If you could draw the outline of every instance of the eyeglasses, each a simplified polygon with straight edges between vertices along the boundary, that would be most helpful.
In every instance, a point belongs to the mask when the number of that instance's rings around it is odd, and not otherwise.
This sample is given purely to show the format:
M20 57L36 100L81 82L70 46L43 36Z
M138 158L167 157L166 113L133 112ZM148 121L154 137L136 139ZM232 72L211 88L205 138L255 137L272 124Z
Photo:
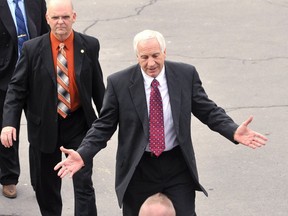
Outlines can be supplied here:
M53 16L49 18L52 19L54 21L60 21L60 20L64 21L68 21L71 17L70 15L67 15L63 16Z

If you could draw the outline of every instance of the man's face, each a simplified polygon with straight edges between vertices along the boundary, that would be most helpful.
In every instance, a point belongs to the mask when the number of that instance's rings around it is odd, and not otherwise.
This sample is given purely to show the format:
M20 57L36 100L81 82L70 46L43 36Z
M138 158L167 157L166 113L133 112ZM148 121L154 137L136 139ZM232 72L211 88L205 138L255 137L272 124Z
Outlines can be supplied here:
M56 1L54 4L50 5L50 6L47 10L46 19L51 29L51 32L55 35L58 40L62 41L68 38L70 34L72 31L72 26L76 19L76 14L73 10L71 5L64 2L66 2L67 1L60 2L62 1Z
M138 62L145 73L150 76L154 78L158 76L162 69L164 65L164 63L166 56L166 51L165 49L162 53L161 48L159 42L158 43L157 39L152 39L144 40L139 42L137 46L137 50L138 50L137 54L137 58Z

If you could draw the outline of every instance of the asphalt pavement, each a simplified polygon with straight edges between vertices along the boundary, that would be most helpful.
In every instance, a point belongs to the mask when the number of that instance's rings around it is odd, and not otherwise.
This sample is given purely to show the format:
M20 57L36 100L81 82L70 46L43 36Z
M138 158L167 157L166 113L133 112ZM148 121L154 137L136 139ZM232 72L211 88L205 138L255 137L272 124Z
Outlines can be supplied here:
M78 15L74 30L97 37L101 43L100 60L105 78L109 75L136 63L132 45L132 41L135 34L145 29L159 30L166 37L167 45L167 60L186 62L196 66L208 95L219 105L226 109L229 115L239 124L253 114L254 120L251 124L251 128L264 134L270 139L265 147L255 150L249 149L241 145L237 146L210 130L196 119L192 119L192 133L200 180L209 193L208 199L201 193L197 193L196 202L197 215L205 216L286 216L288 211L287 167L288 143L287 133L288 117L288 100L287 96L288 64L288 0L140 0L105 1L97 0L74 1L74 7ZM101 151L94 159L94 182L99 216L121 216L121 211L117 203L114 187L115 161L115 154L117 146L117 131L108 144L107 148ZM7 199L0 193L0 216L39 216L40 212L29 180L28 147L25 117L21 122L20 144L21 174L17 187L19 196L15 199ZM71 178L64 178L63 183L63 216L73 216L74 203Z

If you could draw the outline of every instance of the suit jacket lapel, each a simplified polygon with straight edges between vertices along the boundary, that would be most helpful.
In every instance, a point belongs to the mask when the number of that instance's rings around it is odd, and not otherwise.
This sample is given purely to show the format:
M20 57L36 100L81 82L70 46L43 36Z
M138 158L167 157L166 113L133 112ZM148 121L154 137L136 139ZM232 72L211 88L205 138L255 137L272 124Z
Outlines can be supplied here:
M173 121L175 129L177 136L179 133L179 121L180 115L181 109L180 111L181 105L181 83L179 83L179 81L177 77L177 71L175 71L171 68L165 62L165 70L168 88L169 95L171 107Z
M50 76L53 81L54 84L57 85L56 81L56 77L55 75L56 73L54 65L53 57L51 48L50 35L51 34L47 33L43 36L42 41L42 48L40 51L41 58L46 60L44 60L42 61Z
M77 84L80 85L81 85L81 82L77 82L78 81L80 81L80 76L82 67L83 59L85 55L84 55L86 51L85 48L82 43L82 39L81 38L77 32L74 32L74 69Z
M134 104L136 111L137 112L141 122L142 122L144 133L148 139L149 137L149 128L148 111L147 107L146 96L144 86L144 82L140 67L139 68L139 64L132 73L131 80L131 86L129 87L131 98Z
M15 44L17 45L16 48L17 48L18 44L17 39L17 34L15 24L8 5L7 0L0 0L0 18L2 21L3 25L4 25L11 36L12 39L14 43Z

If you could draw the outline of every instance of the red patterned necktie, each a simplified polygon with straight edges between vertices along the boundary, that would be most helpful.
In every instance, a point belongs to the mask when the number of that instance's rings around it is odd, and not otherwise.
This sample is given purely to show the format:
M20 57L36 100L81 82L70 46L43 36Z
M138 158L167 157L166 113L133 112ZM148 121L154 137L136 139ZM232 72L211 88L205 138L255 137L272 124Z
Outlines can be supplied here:
M158 90L159 82L155 79L154 79L151 84L150 103L150 108L149 127L149 131L150 135L149 140L149 147L150 149L157 157L164 151L165 147L164 124L163 109L163 108L161 95L159 89Z
M66 53L64 49L65 45L61 42L59 45L59 52L57 58L57 84L58 100L58 104L57 111L63 118L67 118L66 117L70 111L71 107L70 101L69 86L69 82L68 69L67 64Z

